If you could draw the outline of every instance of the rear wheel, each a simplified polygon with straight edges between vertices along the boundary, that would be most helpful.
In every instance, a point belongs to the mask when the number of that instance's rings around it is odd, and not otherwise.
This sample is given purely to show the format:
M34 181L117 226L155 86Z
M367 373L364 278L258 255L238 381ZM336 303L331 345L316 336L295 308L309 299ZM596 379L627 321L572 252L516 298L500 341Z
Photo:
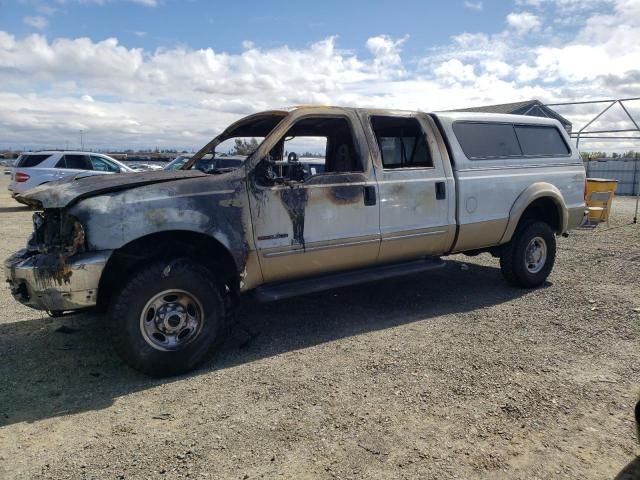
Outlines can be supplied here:
M500 262L502 273L509 283L520 287L529 288L537 287L544 283L551 272L555 261L556 249L556 241L554 232L547 223L539 221L531 221L518 228L511 241L503 247L500 258Z
M151 376L166 376L179 374L191 370L208 357L220 335L225 313L225 308L221 290L214 278L212 272L189 259L180 259L169 261L158 261L138 271L113 298L110 308L110 327L114 349L133 368Z

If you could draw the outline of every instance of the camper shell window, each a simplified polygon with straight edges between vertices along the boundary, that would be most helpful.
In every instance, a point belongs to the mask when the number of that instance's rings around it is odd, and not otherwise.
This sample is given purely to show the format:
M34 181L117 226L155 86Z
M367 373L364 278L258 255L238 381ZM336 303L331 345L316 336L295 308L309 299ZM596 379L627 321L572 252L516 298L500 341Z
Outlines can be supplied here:
M544 125L485 122L458 121L453 123L453 130L467 158L474 160L479 159L545 157L564 157L570 155L570 149L556 127Z

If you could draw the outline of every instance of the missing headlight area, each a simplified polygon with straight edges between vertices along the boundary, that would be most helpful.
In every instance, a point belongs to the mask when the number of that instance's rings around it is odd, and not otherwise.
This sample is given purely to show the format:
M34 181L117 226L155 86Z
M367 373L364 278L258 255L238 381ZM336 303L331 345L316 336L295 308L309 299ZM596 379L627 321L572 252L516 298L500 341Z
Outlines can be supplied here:
M84 250L85 240L85 232L80 222L74 217L58 209L54 209L34 213L33 217L34 233L28 245L40 253L59 253L67 256L71 256Z
M45 283L52 280L59 284L68 283L72 274L72 270L68 264L68 259L78 253L85 251L85 232L81 223L75 218L62 210L54 209L34 213L33 217L34 231L28 245L28 252L36 256L38 277L40 282Z

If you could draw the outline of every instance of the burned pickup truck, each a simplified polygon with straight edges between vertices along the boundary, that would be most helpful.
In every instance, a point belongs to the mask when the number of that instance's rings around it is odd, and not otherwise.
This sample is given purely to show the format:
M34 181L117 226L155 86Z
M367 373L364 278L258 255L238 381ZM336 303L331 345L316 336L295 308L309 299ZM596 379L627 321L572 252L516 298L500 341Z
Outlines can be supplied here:
M441 267L443 256L463 252L473 255L486 251L499 258L503 274L511 284L529 288L541 285L553 270L557 237L580 225L584 214L585 171L579 155L556 120L518 116L463 113L429 113L317 106L256 113L233 124L190 159L179 171L69 179L35 188L21 195L21 200L35 208L34 231L25 248L5 261L6 278L16 299L29 307L59 313L97 307L107 311L114 348L130 366L152 375L176 374L192 369L213 350L238 299L249 292L261 300L271 300ZM239 138L252 138L255 149L238 168L216 168L205 172L189 169L201 156L222 154L216 147Z

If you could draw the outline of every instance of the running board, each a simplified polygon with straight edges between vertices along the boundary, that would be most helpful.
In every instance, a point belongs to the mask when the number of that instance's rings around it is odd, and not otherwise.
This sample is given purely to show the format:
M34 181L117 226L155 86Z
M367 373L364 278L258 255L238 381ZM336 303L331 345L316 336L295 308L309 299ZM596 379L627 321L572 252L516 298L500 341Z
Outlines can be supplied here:
M368 282L377 281L390 278L432 270L444 267L446 263L441 259L436 257L429 257L408 262L372 267L309 278L261 286L252 291L252 295L261 302L275 301L301 295Z

